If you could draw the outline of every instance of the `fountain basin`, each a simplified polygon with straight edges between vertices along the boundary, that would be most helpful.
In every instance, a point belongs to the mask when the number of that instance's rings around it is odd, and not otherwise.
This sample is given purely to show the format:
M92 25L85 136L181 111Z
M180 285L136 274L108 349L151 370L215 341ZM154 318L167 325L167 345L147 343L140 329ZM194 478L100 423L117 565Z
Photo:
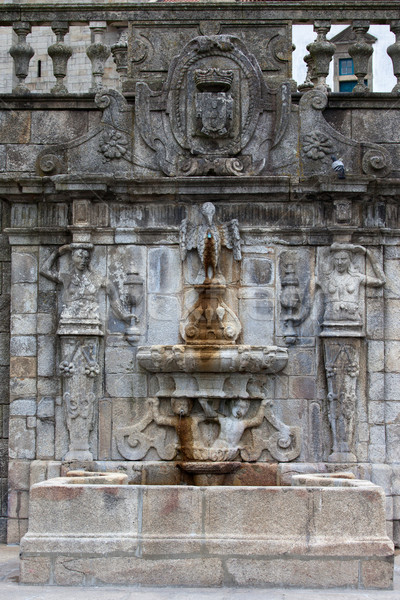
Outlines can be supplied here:
M204 344L196 346L183 345L138 347L137 360L141 367L148 371L156 373L171 373L175 372L198 373L231 373L235 372L258 373L262 372L272 374L278 373L286 366L288 359L287 348L275 346L217 345Z
M320 588L339 587L391 589L393 573L393 544L386 535L383 490L370 482L352 479L302 475L293 477L292 486L197 486L98 484L70 482L68 477L58 478L36 484L31 488L29 528L21 543L21 582L58 585L134 585L163 586L172 585L216 587L225 586L283 586Z

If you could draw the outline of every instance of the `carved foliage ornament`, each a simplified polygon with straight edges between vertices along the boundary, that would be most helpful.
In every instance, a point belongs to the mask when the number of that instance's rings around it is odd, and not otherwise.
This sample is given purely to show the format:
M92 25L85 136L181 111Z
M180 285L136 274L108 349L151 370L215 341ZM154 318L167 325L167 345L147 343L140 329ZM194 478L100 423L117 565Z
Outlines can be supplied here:
M121 158L126 154L128 145L128 140L125 134L114 129L106 129L102 135L100 140L100 144L99 148L101 153L104 155L105 160L117 159Z
M332 142L326 134L319 131L315 131L303 136L303 150L306 156L314 160L322 159L333 152L333 146Z

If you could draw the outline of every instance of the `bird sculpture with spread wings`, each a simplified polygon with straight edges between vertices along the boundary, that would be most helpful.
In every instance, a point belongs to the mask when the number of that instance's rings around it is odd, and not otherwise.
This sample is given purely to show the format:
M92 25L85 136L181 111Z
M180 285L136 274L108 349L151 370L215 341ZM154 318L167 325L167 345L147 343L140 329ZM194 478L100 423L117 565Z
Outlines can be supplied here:
M232 220L221 224L215 221L215 206L210 202L205 202L201 208L202 222L199 224L190 223L188 219L183 220L180 227L180 249L182 262L185 259L188 251L196 248L202 265L197 278L196 283L203 283L220 282L224 279L219 268L219 262L222 245L232 250L235 260L241 261L241 247L242 241L240 237L239 227L237 219Z

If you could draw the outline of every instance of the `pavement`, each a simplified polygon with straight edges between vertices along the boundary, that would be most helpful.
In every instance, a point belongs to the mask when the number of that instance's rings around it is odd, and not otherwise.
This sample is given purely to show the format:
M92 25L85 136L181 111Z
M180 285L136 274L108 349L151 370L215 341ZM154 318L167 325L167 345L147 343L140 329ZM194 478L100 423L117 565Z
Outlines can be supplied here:
M366 590L317 590L262 588L255 589L243 588L179 588L175 587L155 588L138 588L131 586L89 587L43 586L19 585L19 547L0 544L0 600L189 600L336 600L400 600L400 554L398 550L395 563L394 589L390 591Z

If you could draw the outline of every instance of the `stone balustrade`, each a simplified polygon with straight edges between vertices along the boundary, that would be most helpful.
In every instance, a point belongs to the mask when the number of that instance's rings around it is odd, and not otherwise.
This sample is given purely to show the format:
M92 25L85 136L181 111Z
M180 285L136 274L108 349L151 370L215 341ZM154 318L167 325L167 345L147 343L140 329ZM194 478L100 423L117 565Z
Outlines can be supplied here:
M348 50L353 59L358 82L353 91L354 95L369 93L364 79L368 69L368 61L374 49L365 41L370 24L388 24L395 35L395 41L386 49L393 63L393 72L398 81L391 93L398 95L400 88L400 11L394 2L380 2L353 0L344 7L342 1L329 2L329 10L323 2L287 2L275 0L271 3L253 1L249 19L243 17L242 2L200 2L196 5L180 3L174 6L173 12L162 3L145 2L135 3L124 0L100 3L88 0L72 7L61 0L46 7L37 0L27 0L16 7L6 1L0 9L0 28L7 27L12 33L13 42L9 50L12 60L8 67L14 71L12 93L18 95L47 92L56 96L72 93L66 84L66 76L74 70L82 75L82 62L87 59L82 55L79 64L70 58L83 47L89 60L92 77L86 76L78 91L95 93L104 87L110 87L105 71L112 72L112 86L127 92L134 92L136 83L145 73L153 87L160 88L163 82L164 62L174 56L174 41L172 35L169 40L164 35L172 18L175 27L185 39L199 34L209 35L231 31L231 24L242 26L243 22L262 26L263 22L276 22L279 38L264 48L265 54L272 54L278 62L286 63L287 69L275 68L277 80L290 79L293 47L290 41L290 28L296 24L313 24L316 37L307 47L309 53L304 58L307 65L307 76L305 82L292 82L292 91L305 92L312 87L327 91L326 79L336 46L327 39L332 24L351 24L355 34L355 40ZM55 80L44 89L32 76L28 78L29 67L35 59L35 51L30 39L38 28L46 28L46 38L50 40L52 29L53 41L47 48L47 55L51 60ZM81 39L74 49L65 39L74 27L81 30ZM158 35L145 36L151 22L158 24ZM37 58L37 74L40 78L42 59ZM262 51L260 39L255 41ZM269 65L268 75L274 75Z

